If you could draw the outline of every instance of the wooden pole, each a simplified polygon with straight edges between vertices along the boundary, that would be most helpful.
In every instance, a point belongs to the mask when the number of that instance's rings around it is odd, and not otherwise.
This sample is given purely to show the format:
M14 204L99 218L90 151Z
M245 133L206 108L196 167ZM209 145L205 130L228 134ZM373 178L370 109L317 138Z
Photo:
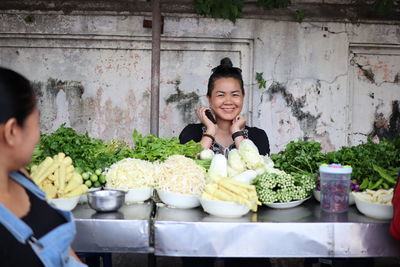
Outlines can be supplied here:
M151 70L151 95L150 130L151 134L159 136L159 106L160 74L160 53L161 31L161 13L160 0L152 0L152 47Z

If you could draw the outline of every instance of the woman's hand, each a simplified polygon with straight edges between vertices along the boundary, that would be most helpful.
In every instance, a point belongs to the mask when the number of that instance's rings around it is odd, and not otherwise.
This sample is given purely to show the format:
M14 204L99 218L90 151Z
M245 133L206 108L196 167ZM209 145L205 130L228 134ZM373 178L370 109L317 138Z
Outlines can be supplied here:
M214 136L216 132L217 128L217 125L215 124L206 116L205 112L207 109L211 109L208 107L201 107L197 109L197 115L199 118L201 122L206 128L206 133Z
M245 119L242 115L238 115L232 122L232 124L230 128L231 134L235 133L236 132L244 129L246 123Z

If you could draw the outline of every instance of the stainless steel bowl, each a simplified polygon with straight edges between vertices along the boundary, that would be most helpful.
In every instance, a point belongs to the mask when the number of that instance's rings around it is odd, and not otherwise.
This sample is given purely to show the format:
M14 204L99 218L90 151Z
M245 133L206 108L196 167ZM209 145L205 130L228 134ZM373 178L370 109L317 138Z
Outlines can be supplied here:
M108 190L100 190L89 192L87 193L88 203L91 208L99 212L109 212L118 210L123 204L125 200L125 191L106 189Z

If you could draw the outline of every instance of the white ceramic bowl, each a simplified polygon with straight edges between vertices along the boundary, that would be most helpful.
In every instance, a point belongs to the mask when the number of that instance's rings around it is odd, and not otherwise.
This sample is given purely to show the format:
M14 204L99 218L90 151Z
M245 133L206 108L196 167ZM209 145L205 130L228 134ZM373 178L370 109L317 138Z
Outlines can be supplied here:
M159 190L157 190L157 193L162 202L169 206L169 207L180 208L192 208L197 207L200 205L199 198L196 196L187 194L183 194L165 191Z
M61 198L49 199L48 202L51 205L61 210L71 211L72 210L76 207L79 201L80 197L81 196L75 196L77 197L67 198Z
M319 202L320 202L320 190L318 190L314 189L313 191L313 195L315 199ZM353 194L350 193L349 196L349 206L352 205L356 204L355 203L355 200Z
M234 202L213 200L200 199L201 204L205 212L215 216L227 218L235 218L240 217L248 213L250 209L247 205L243 204L239 204Z
M359 198L355 197L354 196L356 206L359 211L368 217L369 217L382 220L388 220L392 219L393 215L393 206L391 205L387 205L375 203L363 200Z
M288 202L276 203L264 204L267 206L271 208L280 209L286 209L295 207L300 205L305 201L309 199L311 197L307 197L307 198L301 200L297 200Z
M148 187L143 187L141 188L131 189L127 190L127 192L125 196L125 202L126 204L130 204L134 203L143 202L147 200L152 196L153 190L152 188Z

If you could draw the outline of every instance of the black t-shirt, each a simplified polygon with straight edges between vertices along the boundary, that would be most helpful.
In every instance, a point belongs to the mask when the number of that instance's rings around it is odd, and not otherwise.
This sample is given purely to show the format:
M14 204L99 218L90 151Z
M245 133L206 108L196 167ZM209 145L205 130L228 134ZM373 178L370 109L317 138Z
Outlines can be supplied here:
M264 130L260 129L256 127L247 127L246 125L245 130L247 133L247 138L251 140L257 147L261 155L265 155L270 153L269 141L267 135ZM192 140L196 142L200 142L203 132L204 126L201 124L188 124L182 131L179 136L180 143L184 144ZM230 147L230 149L235 148L234 144Z
M25 267L30 266L34 267L43 265L32 249L30 245L21 243L0 223L0 267L9 267L13 266L18 267L23 266ZM26 216L21 219L31 227L34 233L34 237L38 239L56 227L66 222L65 218L55 210L45 201L40 199L33 194L29 190L25 189L29 197L31 205L30 210Z

